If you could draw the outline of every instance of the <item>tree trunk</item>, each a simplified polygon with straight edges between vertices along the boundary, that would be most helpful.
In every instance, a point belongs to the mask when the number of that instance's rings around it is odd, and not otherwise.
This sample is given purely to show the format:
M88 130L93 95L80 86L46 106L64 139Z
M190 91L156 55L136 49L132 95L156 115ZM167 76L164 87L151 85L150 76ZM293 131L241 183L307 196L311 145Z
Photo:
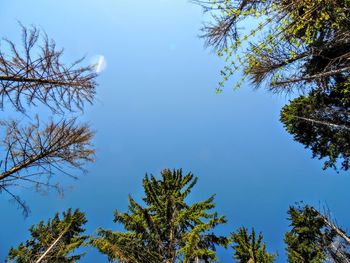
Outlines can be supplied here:
M68 230L70 226L70 224L58 237L48 248L39 258L35 263L39 263L45 258L48 253L50 253L50 252L60 240Z
M341 129L345 130L350 131L350 127L345 125L340 125L324 121L320 121L315 119L302 117L293 115L292 117L309 122L319 124L333 128Z
M285 85L302 81L312 81L312 80L326 77L341 73L350 70L350 67L345 67L343 68L335 70L332 70L309 76L302 77L298 78L287 79L279 81L277 81L272 85L276 86L281 85Z

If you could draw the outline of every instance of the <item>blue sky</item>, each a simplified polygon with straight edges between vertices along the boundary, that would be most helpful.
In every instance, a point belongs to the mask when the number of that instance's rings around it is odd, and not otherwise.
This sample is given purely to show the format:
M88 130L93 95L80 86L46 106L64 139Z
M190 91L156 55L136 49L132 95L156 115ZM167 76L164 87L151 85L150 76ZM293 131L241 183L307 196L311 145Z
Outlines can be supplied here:
M219 233L228 233L243 225L263 232L269 250L279 252L278 262L285 262L283 235L288 228L287 214L288 206L302 200L316 206L325 201L345 230L350 214L348 207L350 177L345 174L336 174L332 171L322 171L322 162L311 158L311 152L292 140L279 122L279 109L287 102L288 98L271 94L262 90L254 91L247 82L239 91L234 91L228 86L221 95L215 94L215 89L223 63L214 53L203 47L203 40L197 37L204 17L201 9L185 0L123 0L25 1L2 1L0 10L1 36L17 41L21 31L16 21L20 21L25 25L35 25L44 29L51 38L55 39L57 46L65 48L65 60L70 61L85 55L88 59L97 55L104 55L108 65L98 78L99 85L95 104L78 117L87 122L97 131L94 141L97 151L97 161L87 167L89 172L77 181L63 180L67 190L63 199L52 193L44 196L28 190L21 190L21 194L30 206L32 212L28 218L23 218L20 211L2 195L0 204L2 229L0 237L0 261L4 261L9 248L27 239L29 226L41 220L51 218L56 211L63 211L69 207L79 208L88 214L87 232L92 233L98 227L113 228L113 209L124 211L127 207L127 199L129 192L138 200L142 195L141 181L146 172L156 174L165 168L181 168L185 171L191 171L200 178L190 201L198 201L216 193L217 212L227 216L229 223L219 229ZM107 262L107 258L90 249L82 262ZM220 262L231 262L232 251L219 250ZM3 116L13 109L8 108Z

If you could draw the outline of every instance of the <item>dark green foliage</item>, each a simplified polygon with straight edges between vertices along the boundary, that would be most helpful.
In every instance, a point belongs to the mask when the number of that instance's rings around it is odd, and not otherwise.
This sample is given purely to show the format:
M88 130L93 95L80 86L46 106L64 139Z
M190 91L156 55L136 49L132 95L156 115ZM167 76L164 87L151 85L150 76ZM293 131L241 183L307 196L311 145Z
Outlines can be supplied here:
M53 219L49 219L47 223L41 221L38 225L34 225L30 228L31 238L24 243L22 243L16 248L12 248L9 252L8 259L20 263L37 262L38 258L42 258L40 262L55 262L59 263L66 262L75 262L81 259L84 254L72 254L73 251L81 246L88 237L81 234L86 230L82 227L87 221L84 214L78 210L73 211L70 209L62 214L62 219L57 212Z
M288 132L292 134L295 140L303 144L306 148L310 148L313 153L313 157L324 158L329 159L325 162L324 169L331 167L337 170L337 161L342 160L341 169L348 170L350 162L350 117L349 113L350 107L350 99L349 92L344 93L344 89L335 89L329 94L313 92L308 96L301 96L295 99L288 105L284 107L281 113L281 120L284 124Z
M287 246L286 250L288 257L288 261L292 263L323 263L327 256L327 249L331 243L335 235L327 228L318 211L309 206L301 206L295 207L291 206L288 211L291 229L290 231L285 234L285 242Z
M257 237L253 227L251 234L249 234L247 228L241 227L236 233L232 233L231 237L233 242L233 246L232 247L235 251L234 255L234 259L235 259L240 263L270 263L274 262L277 255L266 252L266 245L263 241L263 236L260 232Z
M145 196L143 200L144 206L138 203L130 196L129 201L129 211L124 213L115 212L115 222L120 223L126 231L122 232L114 232L110 230L99 229L97 238L91 238L91 244L107 255L110 260L118 260L122 262L151 262L155 263L164 262L192 262L196 259L200 259L204 262L211 262L215 260L215 246L227 246L228 242L227 238L215 235L212 231L217 225L226 223L225 217L209 211L215 208L213 196L204 201L189 204L186 199L197 182L197 178L190 173L183 175L181 170L173 171L166 169L161 172L161 179L146 175L143 181Z

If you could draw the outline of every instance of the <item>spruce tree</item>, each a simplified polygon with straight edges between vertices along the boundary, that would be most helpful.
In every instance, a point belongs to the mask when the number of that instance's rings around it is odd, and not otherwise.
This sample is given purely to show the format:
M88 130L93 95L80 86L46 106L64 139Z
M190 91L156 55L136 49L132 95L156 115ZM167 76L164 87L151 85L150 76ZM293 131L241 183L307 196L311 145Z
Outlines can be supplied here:
M292 134L295 140L301 143L307 148L311 149L314 157L321 159L326 159L324 169L330 167L338 170L340 168L344 170L348 170L350 166L350 116L348 112L350 108L350 89L336 89L329 93L329 94L314 92L307 96L301 96L290 102L290 104L284 107L281 113L281 120L284 124L288 132Z
M288 257L288 261L292 263L306 262L315 263L328 262L343 263L350 262L350 238L345 231L336 224L334 218L333 220L328 209L323 212L323 213L311 206L298 204L297 206L291 206L288 212L291 223L291 230L285 234L285 241L287 245L286 249Z
M257 237L254 228L253 228L251 233L248 233L248 229L244 227L238 229L238 232L232 233L231 238L233 243L232 247L234 250L234 258L236 262L243 263L270 263L274 262L277 255L266 252L266 245L263 241L263 236L261 232Z
M73 211L69 209L61 215L61 218L57 212L53 219L49 219L46 223L42 221L38 224L33 226L29 229L31 236L31 238L15 248L11 248L9 252L8 259L20 263L24 263L33 262L37 263L52 262L61 263L65 262L70 263L75 262L81 259L84 254L85 253L73 254L73 251L81 247L84 242L88 237L82 233L86 230L83 227L86 222L85 214L77 210Z
M333 240L334 234L326 228L325 222L324 222L315 209L309 206L291 206L288 211L291 229L290 231L285 234L285 242L287 246L286 250L288 257L288 262L293 263L299 263L303 262L308 263L323 263L327 257L327 248Z
M226 223L225 217L211 211L215 206L213 196L201 202L190 203L186 200L198 179L191 173L183 175L181 170L172 170L166 169L161 172L161 179L146 175L143 181L145 196L142 203L138 203L130 195L129 200L129 209L126 213L115 212L115 222L121 224L126 231L115 231L102 229L98 229L98 237L91 239L91 244L108 256L109 260L117 260L121 262L150 262L154 263L167 262L211 262L216 260L215 250L217 246L227 246L229 240L212 232L217 225Z

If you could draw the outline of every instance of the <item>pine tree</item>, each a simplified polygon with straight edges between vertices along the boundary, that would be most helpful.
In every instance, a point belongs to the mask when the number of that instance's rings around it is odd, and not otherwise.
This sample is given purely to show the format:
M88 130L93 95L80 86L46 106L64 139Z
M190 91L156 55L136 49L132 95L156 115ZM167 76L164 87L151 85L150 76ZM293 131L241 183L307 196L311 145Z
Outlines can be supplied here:
M234 257L238 263L271 263L275 261L277 254L271 254L266 251L266 245L263 241L263 236L261 232L257 237L254 228L253 228L251 233L248 233L247 228L243 227L236 232L231 234L231 238L233 243L232 248L235 250Z
M12 248L9 252L8 259L20 263L36 262L34 263L55 262L59 263L64 262L75 262L81 259L84 254L72 254L74 250L78 249L88 237L88 236L81 234L86 230L82 227L87 221L84 214L78 210L73 211L70 209L63 213L61 219L57 212L53 219L49 219L47 223L41 221L38 225L34 225L30 228L31 238L24 243L22 243L16 248Z
M124 213L115 212L115 217L114 221L120 223L126 231L122 232L113 232L112 230L98 229L98 237L91 239L91 244L108 256L109 260L118 260L122 262L151 262L155 263L186 262L211 262L216 259L215 252L215 246L227 246L228 242L227 238L215 235L212 231L217 225L226 223L225 217L209 210L215 209L214 195L206 200L189 204L186 199L197 182L197 178L190 173L183 175L181 170L172 170L166 169L161 172L161 179L146 175L143 181L145 195L143 199L144 205L137 203L130 195L129 200L129 211Z

